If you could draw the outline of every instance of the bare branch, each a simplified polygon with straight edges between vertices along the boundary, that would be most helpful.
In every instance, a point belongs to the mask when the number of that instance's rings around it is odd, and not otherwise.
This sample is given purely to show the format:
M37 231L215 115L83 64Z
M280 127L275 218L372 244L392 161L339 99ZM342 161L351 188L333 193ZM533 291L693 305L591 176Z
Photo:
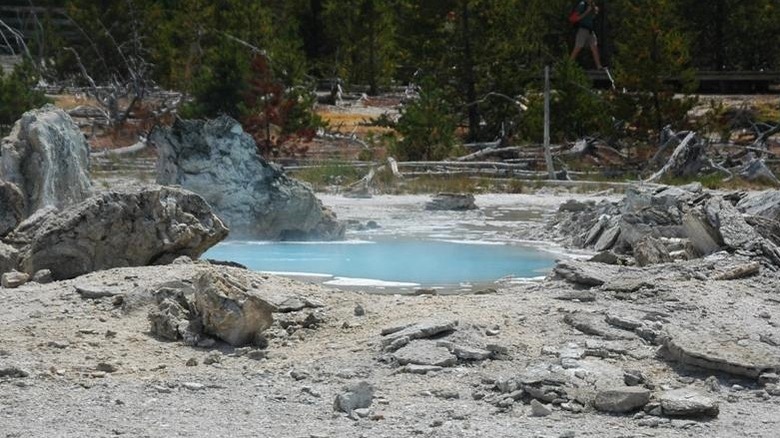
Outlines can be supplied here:
M18 45L24 52L27 57L32 60L32 57L26 44L24 40L24 36L18 31L12 28L7 24L4 21L0 20L0 34L9 50L13 55L17 54L13 51L13 47L6 37L5 33L8 32L13 38ZM5 29L5 32L3 30L1 29Z

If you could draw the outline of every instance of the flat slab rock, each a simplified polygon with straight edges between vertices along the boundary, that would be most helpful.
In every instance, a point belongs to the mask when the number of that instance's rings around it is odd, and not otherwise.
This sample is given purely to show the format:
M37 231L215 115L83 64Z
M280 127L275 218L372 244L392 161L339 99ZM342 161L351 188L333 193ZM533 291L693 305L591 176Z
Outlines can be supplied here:
M678 417L717 417L719 413L719 404L713 399L699 392L689 389L683 388L665 392L660 397L660 401L663 414L667 416Z
M382 331L383 335L382 342L383 347L387 347L395 341L405 337L410 340L429 338L442 333L448 333L454 331L458 325L458 321L424 321L404 327L399 327L398 330L392 329L386 329Z
M398 350L392 354L401 366L410 364L431 366L444 367L453 366L457 364L457 357L446 348L438 346L435 341L414 341Z
M564 316L564 322L581 332L585 334L601 337L609 340L632 339L637 338L632 332L613 328L605 321L603 315L595 315L575 313Z
M723 338L722 336L712 332L699 331L695 332L679 328L666 327L667 337L664 343L670 357L682 363L699 367L757 379L762 373L780 370L780 355L757 343L747 346L738 345L735 340Z
M605 389L598 392L594 401L594 406L598 411L621 413L634 411L644 406L649 402L651 393L648 389L642 387L633 386L629 387L620 387Z
M584 286L600 286L607 282L614 274L615 268L609 265L597 263L569 260L559 262L552 271L559 277L571 283Z

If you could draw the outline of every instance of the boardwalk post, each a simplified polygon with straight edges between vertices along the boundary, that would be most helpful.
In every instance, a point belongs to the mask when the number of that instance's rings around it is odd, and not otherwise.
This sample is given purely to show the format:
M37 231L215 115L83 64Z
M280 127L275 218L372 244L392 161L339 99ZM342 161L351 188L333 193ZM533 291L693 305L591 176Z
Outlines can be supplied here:
M552 155L550 147L550 67L545 65L544 76L544 138L543 142L544 146L544 155L549 178L551 180L555 179L555 174L553 164Z

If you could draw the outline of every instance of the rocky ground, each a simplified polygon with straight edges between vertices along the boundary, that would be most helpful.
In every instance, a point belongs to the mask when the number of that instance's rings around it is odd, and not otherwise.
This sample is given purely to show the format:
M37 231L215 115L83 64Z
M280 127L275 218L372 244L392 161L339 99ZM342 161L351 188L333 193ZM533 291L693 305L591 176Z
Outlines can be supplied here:
M752 275L731 280L723 273L751 262L747 255L716 253L702 259L638 267L566 261L545 282L507 284L473 295L373 295L369 291L343 291L201 262L101 271L64 281L0 289L0 435L8 437L47 436L273 436L283 437L402 436L580 437L777 436L780 402L776 371L780 364L780 303L776 272L761 265ZM162 339L150 333L149 311L155 309L154 291L191 284L205 271L242 279L278 309L260 347L233 347L223 342L199 347ZM537 238L545 227L522 231Z

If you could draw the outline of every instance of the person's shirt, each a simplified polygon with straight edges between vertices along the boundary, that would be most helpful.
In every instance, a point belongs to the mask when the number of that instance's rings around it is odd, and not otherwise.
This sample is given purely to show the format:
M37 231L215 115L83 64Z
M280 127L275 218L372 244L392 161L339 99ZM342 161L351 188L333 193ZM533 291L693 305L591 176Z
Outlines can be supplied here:
M593 11L584 17L577 23L578 27L584 28L589 30L593 30L594 24L595 11ZM578 3L577 7L577 11L581 16L585 13L588 8L587 2L583 0Z

